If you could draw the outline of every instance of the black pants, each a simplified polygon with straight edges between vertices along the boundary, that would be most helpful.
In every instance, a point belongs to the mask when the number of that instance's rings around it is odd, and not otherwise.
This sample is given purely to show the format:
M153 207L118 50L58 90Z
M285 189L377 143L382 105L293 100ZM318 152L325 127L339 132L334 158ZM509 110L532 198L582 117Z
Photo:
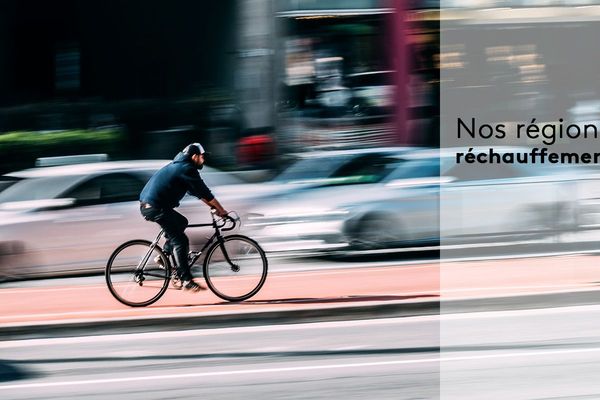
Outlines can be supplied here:
M147 208L141 205L140 210L142 215L146 220L158 223L165 232L165 237L167 241L164 247L165 252L173 252L176 264L177 273L182 280L189 281L192 277L188 263L189 241L184 232L188 225L188 220L182 215L172 209L162 209L153 207Z

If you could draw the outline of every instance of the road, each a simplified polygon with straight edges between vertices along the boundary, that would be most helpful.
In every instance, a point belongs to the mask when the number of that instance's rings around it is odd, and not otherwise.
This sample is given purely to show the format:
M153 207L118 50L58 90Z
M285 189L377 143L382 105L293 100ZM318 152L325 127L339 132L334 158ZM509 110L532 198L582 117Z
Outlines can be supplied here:
M446 315L442 316L440 388L443 399L512 399L600 399L600 382L597 378L597 366L600 361L600 305L583 306Z
M600 397L600 382L597 378L597 366L600 361L600 305L509 311L445 314L440 317L419 317L248 327L21 341L7 341L0 344L4 368L23 378L0 384L0 397L14 399L36 399L125 398L129 399L194 398L227 399L234 398L289 399L462 399L595 399Z
M195 295L171 290L156 306L134 310L115 303L97 277L26 282L40 287L15 287L0 291L0 322L5 323L29 323L25 341L9 335L0 344L0 398L15 399L122 399L194 398L329 399L543 399L600 398L600 384L594 374L600 359L600 305L598 291L597 256L581 255L523 258L400 265L388 261L354 262L352 267L339 268L345 263L300 259L281 262L282 270L273 269L266 287L251 301L240 304L226 304L206 293ZM127 328L104 332L87 330L79 336L67 338L36 331L36 322L94 318L99 327L115 318L159 316L196 315L195 323L182 328L146 326L135 333ZM214 326L210 329L196 329L210 315L270 311L293 311L298 308L329 308L336 320L299 324L295 318L286 325L269 325L275 322ZM354 320L336 307L394 302L402 307L411 302L436 301L441 298L441 315L395 318L378 314L379 319Z
M42 399L121 398L136 399L189 398L224 399L246 398L267 399L304 399L327 398L363 399L372 396L379 399L418 398L436 398L439 378L437 356L438 326L435 318L387 319L203 330L108 336L0 342L4 362L24 375L24 379L0 385L0 398L21 399Z

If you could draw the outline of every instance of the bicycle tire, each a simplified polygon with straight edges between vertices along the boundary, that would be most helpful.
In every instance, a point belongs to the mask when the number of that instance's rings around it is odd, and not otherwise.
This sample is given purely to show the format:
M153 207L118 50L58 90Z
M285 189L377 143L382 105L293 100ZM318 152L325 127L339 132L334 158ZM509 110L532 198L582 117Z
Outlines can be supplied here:
M154 303L166 292L171 276L171 266L167 257L159 246L156 246L146 263L145 270L149 263L153 263L152 268L147 272L137 275L137 267L150 248L152 242L145 240L131 240L120 245L111 255L106 265L105 274L106 283L111 294L121 303L133 307L144 307ZM158 255L162 260L162 267L153 260ZM143 285L147 279L151 285ZM131 290L127 291L126 283ZM117 280L116 277L125 279Z
M246 300L255 295L262 287L266 280L268 269L268 262L264 251L257 242L243 235L231 235L223 237L223 245L232 262L240 268L236 272L225 258L219 241L214 242L209 248L203 264L203 274L208 286L214 294L226 301L235 302ZM245 246L246 254L237 254L238 246Z

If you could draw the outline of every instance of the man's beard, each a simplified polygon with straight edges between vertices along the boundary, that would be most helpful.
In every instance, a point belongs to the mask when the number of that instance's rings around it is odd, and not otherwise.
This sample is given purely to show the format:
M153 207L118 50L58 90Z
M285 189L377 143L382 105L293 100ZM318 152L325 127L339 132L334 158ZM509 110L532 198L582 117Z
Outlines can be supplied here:
M204 165L205 164L199 164L201 165L197 165L197 169L199 170L203 169Z

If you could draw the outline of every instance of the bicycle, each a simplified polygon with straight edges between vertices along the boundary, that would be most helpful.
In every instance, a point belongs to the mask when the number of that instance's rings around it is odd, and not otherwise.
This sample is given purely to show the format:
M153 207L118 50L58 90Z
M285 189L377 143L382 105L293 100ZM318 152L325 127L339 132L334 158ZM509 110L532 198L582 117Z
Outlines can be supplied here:
M199 251L190 251L188 256L190 269L206 250L202 268L203 274L209 289L221 299L232 302L244 301L257 294L266 281L268 264L265 252L256 241L243 235L237 234L223 236L221 232L232 231L240 221L230 216L220 219L215 218L215 210L211 209L212 223L202 224L190 224L188 228L212 226L215 232ZM164 233L162 229L152 242L138 239L125 242L116 249L109 258L105 270L106 283L110 292L119 302L132 307L142 307L150 305L159 300L167 290L170 281L175 288L180 289L182 285L173 269L175 262L173 254L164 252L158 244Z

